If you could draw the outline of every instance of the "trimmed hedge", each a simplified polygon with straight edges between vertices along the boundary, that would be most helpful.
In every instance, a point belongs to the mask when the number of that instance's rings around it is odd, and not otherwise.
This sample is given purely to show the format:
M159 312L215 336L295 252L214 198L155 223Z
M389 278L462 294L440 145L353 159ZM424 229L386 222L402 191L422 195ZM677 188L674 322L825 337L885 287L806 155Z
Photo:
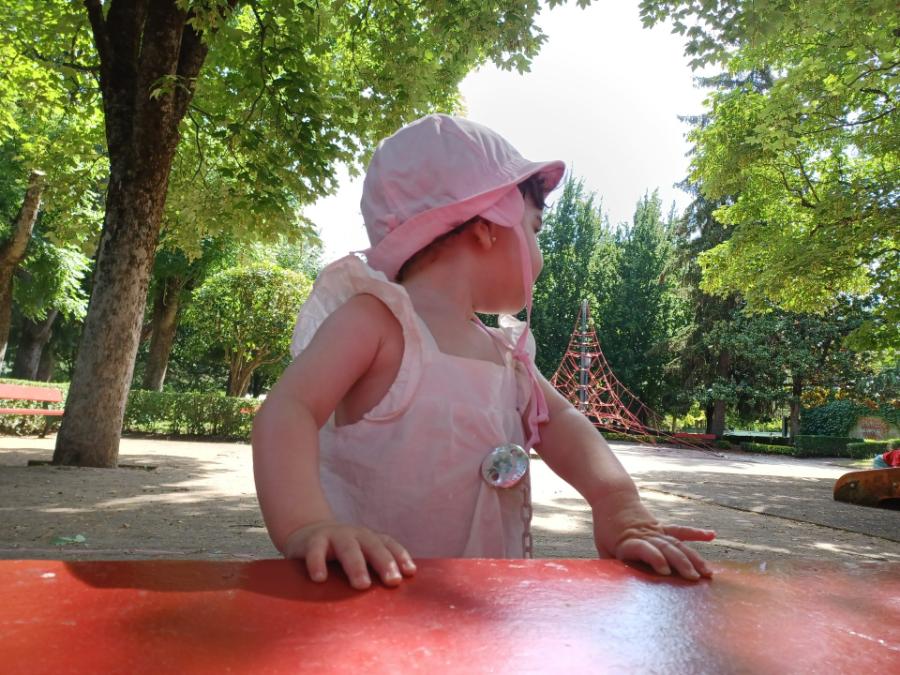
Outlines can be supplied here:
M797 436L793 447L789 446L748 442L741 443L739 447L748 452L754 452L802 457L871 457L874 453L870 447L876 444L870 443L853 443L856 439L844 437L809 436ZM851 446L861 446L866 445L865 452L870 454L854 455Z
M794 438L794 446L796 450L796 456L821 456L848 457L847 444L859 440L850 437L836 436L799 435Z
M191 392L186 393L131 390L128 395L122 431L153 434L205 436L236 440L248 440L252 426L253 414L262 401L254 399L228 397L223 394ZM43 432L46 424L49 432L58 430L62 417L0 415L0 433L12 435L37 435ZM59 388L67 396L70 383L53 383L6 379L0 379L3 383ZM1 407L33 407L28 401L0 401ZM63 404L49 404L54 408L62 408Z
M723 435L723 439L737 445L745 443L752 443L768 445L775 445L788 446L792 445L792 441L789 437L775 436L766 437L760 436L751 436L727 433Z
M616 432L601 431L602 436L609 441L641 442L642 443L653 443L661 441L662 439L647 435L634 435Z
M900 439L892 439L885 441L871 441L848 443L847 450L850 456L855 459L868 459L892 450L900 448Z
M2 414L0 418L0 434L27 436L39 435L45 432L52 433L58 430L62 418L58 416L26 415ZM55 383L39 381L31 381L6 378L0 378L1 383L59 389L62 390L64 401L68 393L69 383ZM63 409L63 403L36 403L25 400L8 400L2 399L0 403L0 407L9 408L29 408L45 406L50 409Z
M190 392L186 393L132 390L129 394L122 431L179 435L207 436L240 440L249 440L255 410L261 402L255 399L228 397L222 394Z
M748 452L796 456L796 449L790 446L766 444L751 442L742 442L739 447Z

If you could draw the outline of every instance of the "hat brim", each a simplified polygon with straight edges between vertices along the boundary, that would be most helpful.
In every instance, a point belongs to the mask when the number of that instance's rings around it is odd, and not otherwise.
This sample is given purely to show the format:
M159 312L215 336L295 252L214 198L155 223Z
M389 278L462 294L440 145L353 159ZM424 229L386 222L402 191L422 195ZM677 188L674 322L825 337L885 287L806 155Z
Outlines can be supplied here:
M558 186L565 172L565 164L560 160L540 162L530 162L526 161L510 163L504 170L506 180L486 191L463 200L431 209L415 215L390 232L375 246L363 251L369 266L383 272L389 280L394 280L398 272L405 262L437 238L487 210L503 198L509 190L536 174L540 173L546 194Z

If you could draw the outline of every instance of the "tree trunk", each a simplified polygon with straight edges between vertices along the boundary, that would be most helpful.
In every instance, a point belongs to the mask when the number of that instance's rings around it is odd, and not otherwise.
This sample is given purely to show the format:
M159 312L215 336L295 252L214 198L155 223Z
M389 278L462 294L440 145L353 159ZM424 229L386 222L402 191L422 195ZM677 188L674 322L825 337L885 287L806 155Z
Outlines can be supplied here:
M105 467L116 467L124 411L132 376L171 167L179 137L178 126L193 95L196 79L208 49L188 22L189 14L173 0L135 2L84 0L100 60L100 76L110 168L105 216L90 302L53 459L54 464ZM177 87L155 91L159 84L177 79Z
M175 337L182 290L185 282L182 277L173 276L166 278L165 283L160 283L154 295L154 300L151 338L147 363L142 385L144 390L162 391L168 363Z
M0 248L0 367L4 361L7 348L11 320L13 280L15 273L26 252L39 211L45 176L43 172L34 169L30 176L22 206L16 218L11 236Z
M242 397L247 393L252 375L256 368L254 365L240 362L232 366L229 378L227 395L234 397Z
M58 315L58 309L49 311L45 320L35 322L23 316L21 335L11 375L14 378L29 380L37 380L43 352L51 336L53 324Z
M263 384L263 380L258 371L255 371L251 377L249 390L252 397L257 398L262 394Z
M122 420L137 351L164 196L158 194L137 177L128 184L118 176L110 186L107 198L107 209L92 295L70 387L66 410L57 440L53 463L103 467L116 465Z
M56 364L56 357L52 347L45 347L42 354L35 378L36 381L47 382L53 381L53 376Z
M803 388L803 378L799 375L793 375L792 380L792 396L790 402L790 437L795 438L800 433L800 413L801 399Z
M715 401L713 406L712 417L708 425L709 430L708 433L714 434L718 437L722 436L725 431L726 409L726 402L720 399Z
M717 399L712 402L712 410L707 409L707 433L715 434L718 438L725 433L726 422L727 402L722 399ZM726 351L722 351L719 356L716 369L716 374L719 379L726 380L731 376L731 354Z
M227 396L242 397L247 394L252 379L258 368L265 365L270 365L276 362L277 358L271 358L268 349L264 349L254 355L252 360L246 361L247 354L242 350L236 353L231 354L229 361L229 375L227 387Z

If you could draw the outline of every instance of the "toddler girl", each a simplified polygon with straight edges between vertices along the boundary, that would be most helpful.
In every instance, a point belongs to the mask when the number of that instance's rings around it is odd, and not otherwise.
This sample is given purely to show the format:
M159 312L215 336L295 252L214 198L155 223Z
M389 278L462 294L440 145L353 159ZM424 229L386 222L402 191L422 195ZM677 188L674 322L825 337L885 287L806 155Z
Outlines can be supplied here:
M300 312L292 346L293 360L257 414L253 431L254 472L261 509L273 543L287 557L304 559L312 580L326 579L326 560L337 559L355 589L370 587L369 566L389 586L416 572L412 557L521 557L530 555L530 499L527 452L533 447L556 473L575 487L592 507L596 547L601 555L646 562L663 575L674 570L689 580L711 575L705 561L682 541L714 539L713 531L661 526L642 505L636 488L597 430L544 379L534 366L534 341L527 324L512 317L524 307L530 321L531 289L543 263L537 243L545 195L557 186L565 170L562 162L529 162L495 132L465 119L432 114L399 130L379 145L366 172L361 209L372 246L360 257L352 254L325 267ZM474 313L499 314L499 329L486 328Z

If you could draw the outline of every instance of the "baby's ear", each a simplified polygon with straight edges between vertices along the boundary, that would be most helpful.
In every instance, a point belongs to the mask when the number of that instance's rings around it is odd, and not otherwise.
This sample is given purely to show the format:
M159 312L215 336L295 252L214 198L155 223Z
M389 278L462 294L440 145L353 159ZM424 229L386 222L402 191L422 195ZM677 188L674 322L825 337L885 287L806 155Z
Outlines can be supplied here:
M489 250L493 247L495 240L494 229L495 225L483 219L479 219L471 224L471 232L479 246L485 250Z

